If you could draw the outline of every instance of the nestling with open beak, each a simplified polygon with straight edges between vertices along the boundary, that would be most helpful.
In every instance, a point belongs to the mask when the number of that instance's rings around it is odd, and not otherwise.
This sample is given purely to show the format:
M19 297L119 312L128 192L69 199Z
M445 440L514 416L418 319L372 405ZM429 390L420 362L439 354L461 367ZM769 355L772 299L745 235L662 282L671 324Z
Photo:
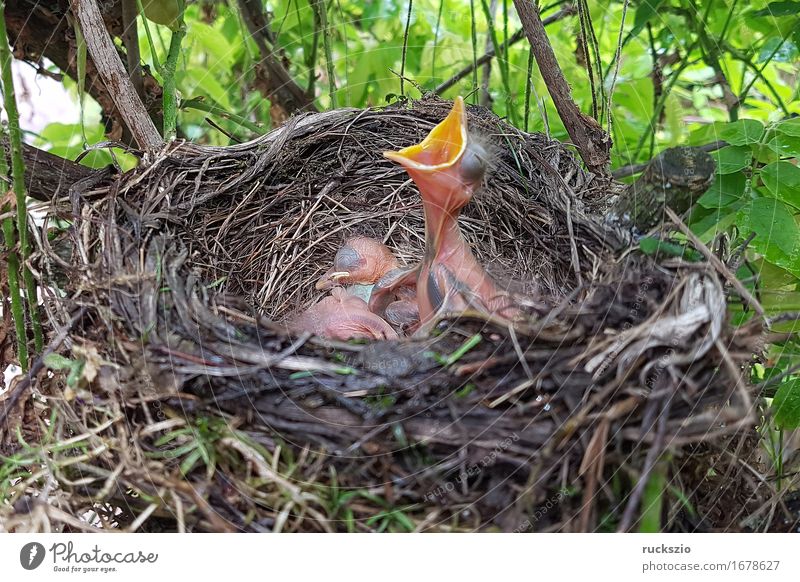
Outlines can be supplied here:
M361 298L350 294L342 287L334 287L330 294L290 322L289 327L297 332L309 332L315 335L336 340L363 339L370 339L381 340L398 338L398 334L384 319L369 311L367 303Z
M384 314L397 288L416 283L420 320L423 328L439 314L471 310L502 315L502 311L510 305L509 296L502 292L474 257L459 228L458 216L481 184L487 168L486 150L468 135L466 111L463 99L458 97L446 119L435 127L421 143L401 150L384 152L384 156L403 165L418 187L422 198L425 223L425 251L422 263L414 268L385 277L375 285L370 300L370 310L380 315Z

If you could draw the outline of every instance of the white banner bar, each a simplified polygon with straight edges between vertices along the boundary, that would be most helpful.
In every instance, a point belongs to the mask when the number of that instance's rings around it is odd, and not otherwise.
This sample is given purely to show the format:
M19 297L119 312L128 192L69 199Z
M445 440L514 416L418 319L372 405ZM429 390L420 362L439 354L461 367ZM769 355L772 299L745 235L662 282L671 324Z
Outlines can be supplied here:
M313 582L376 580L383 582L427 582L436 578L461 581L560 580L758 580L800 580L799 537L783 534L666 534L662 535L564 534L211 534L182 535L174 534L40 535L10 534L0 537L0 570L3 581L87 579L118 581L168 580L181 582L194 578L226 582L245 580L307 580Z

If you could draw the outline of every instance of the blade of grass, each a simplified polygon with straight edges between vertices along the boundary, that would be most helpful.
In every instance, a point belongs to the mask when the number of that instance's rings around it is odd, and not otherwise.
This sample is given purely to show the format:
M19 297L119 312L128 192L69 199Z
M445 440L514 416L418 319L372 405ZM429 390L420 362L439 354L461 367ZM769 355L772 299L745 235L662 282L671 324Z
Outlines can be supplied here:
M336 109L337 105L336 88L332 52L330 38L331 33L328 26L327 15L327 6L325 0L312 0L312 7L319 22L323 37L323 49L325 56L326 70L328 81L330 104L331 109Z
M405 25L404 32L401 61L400 80L400 95L405 97L404 88L405 69L408 44L409 31L413 5L413 0L409 0Z
M436 24L434 33L433 46L431 70L431 78L433 83L435 83L436 75L436 66L438 43L442 14L445 0L440 0Z
M184 20L185 1L179 0L179 8L178 25L172 32L168 54L162 71L163 93L163 133L165 140L169 141L175 139L177 124L177 90L175 78L181 43L186 34L186 28Z
M4 102L8 119L8 130L11 153L13 188L15 193L17 217L17 234L20 249L23 284L28 302L28 310L34 333L34 347L38 353L43 349L43 333L38 312L37 288L31 271L27 268L26 263L30 256L30 247L28 239L26 192L24 175L25 168L22 156L22 140L11 65L12 56L10 51L5 21L5 2L0 2L0 58L2 70L2 81ZM25 340L24 334L21 339Z

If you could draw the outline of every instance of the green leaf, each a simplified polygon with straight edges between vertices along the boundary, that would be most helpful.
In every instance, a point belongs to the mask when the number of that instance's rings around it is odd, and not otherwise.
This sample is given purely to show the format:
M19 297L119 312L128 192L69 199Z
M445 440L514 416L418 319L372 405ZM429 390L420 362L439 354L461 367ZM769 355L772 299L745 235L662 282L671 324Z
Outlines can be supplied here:
M724 208L738 201L744 196L747 179L744 173L740 171L728 174L716 174L713 182L709 189L698 199L698 204L706 208Z
M779 161L764 166L760 171L760 176L767 190L772 196L797 208L800 208L800 168L791 163L783 161Z
M770 140L766 144L766 146L779 155L785 157L800 157L800 137L787 134L784 132L779 132Z
M770 247L775 247L787 255L792 255L798 238L798 228L793 214L787 206L778 200L770 198L756 198L740 210L737 216L737 220L743 233L756 232L754 243L758 242L757 249L765 251Z
M726 141L731 145L742 146L759 142L764 132L764 126L760 121L751 119L742 119L737 121L725 124L715 124L720 139Z
M778 426L785 429L792 430L800 428L800 380L795 379L780 385L773 400L772 405L775 421Z
M643 29L649 20L650 21L657 13L658 9L663 2L663 0L642 0L635 14L633 27L629 34L633 37L637 36Z
M764 63L771 59L776 62L787 63L792 63L797 59L798 49L793 42L780 36L774 36L762 45L757 58L759 64Z
M800 117L797 117L779 122L774 127L775 130L784 134L795 137L800 137ZM798 29L800 30L800 26Z
M751 148L744 146L729 146L712 153L712 157L714 158L717 165L717 174L726 174L736 172L742 170L750 165L752 156Z
M78 363L58 354L52 353L44 357L44 364L49 368L55 370L62 370L71 369Z
M652 256L658 255L676 257L683 257L690 261L698 261L701 257L700 253L693 249L677 244L664 241L654 237L643 237L639 242L640 249L646 254Z
M800 14L800 1L785 0L784 1L774 2L770 3L766 8L752 12L751 15L760 17L765 16L781 17L782 16L792 16Z
M196 92L208 97L216 105L226 110L232 109L227 91L220 83L215 76L204 70L192 68L185 71L186 78L189 83L194 83L197 89Z
M221 32L205 23L197 21L192 21L189 27L187 39L198 42L205 50L209 56L212 63L212 69L216 64L222 72L229 74L235 58L235 53L232 46ZM204 69L205 74L212 74L206 69Z

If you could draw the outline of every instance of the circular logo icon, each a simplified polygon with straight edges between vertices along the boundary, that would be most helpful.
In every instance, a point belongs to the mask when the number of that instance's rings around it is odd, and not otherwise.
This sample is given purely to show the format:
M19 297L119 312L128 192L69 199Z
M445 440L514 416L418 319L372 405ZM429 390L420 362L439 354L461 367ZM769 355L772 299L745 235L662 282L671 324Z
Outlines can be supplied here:
M33 570L40 566L45 557L45 549L43 545L37 542L30 542L23 546L20 552L20 562L23 568L27 570Z

